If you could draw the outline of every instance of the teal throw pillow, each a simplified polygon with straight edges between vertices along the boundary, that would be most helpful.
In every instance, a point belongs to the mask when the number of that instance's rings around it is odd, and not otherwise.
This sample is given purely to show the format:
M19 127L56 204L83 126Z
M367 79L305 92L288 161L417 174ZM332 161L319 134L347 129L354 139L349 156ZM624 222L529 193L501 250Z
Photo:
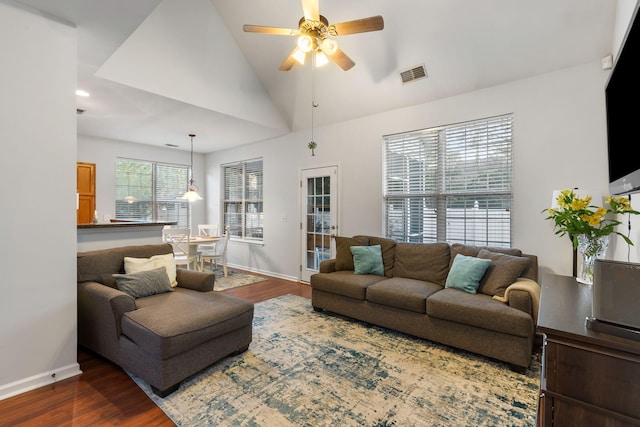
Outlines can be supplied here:
M166 292L170 292L174 290L171 283L165 267L161 267L151 270L143 271L127 274L113 274L117 284L117 288L135 298L139 298Z
M491 260L457 254L454 259L447 277L445 284L445 288L452 288L461 290L469 293L476 294L480 283L480 281L491 264Z
M350 249L353 256L354 266L354 274L371 274L383 276L384 274L384 268L382 256L381 245L373 245L371 246L351 246Z

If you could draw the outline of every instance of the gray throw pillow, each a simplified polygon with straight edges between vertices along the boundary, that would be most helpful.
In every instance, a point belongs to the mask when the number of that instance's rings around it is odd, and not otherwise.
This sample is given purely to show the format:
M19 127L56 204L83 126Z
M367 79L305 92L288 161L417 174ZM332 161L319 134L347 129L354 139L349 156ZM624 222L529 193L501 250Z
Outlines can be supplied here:
M161 267L156 269L126 274L113 274L117 284L118 289L128 294L134 298L139 298L166 292L170 292L174 290L171 285L169 277L165 268Z
M528 257L523 257L497 253L483 249L478 252L478 258L491 260L491 264L480 282L479 292L485 294L493 296L497 295L502 297L507 287L517 280L525 269L528 267L529 261Z

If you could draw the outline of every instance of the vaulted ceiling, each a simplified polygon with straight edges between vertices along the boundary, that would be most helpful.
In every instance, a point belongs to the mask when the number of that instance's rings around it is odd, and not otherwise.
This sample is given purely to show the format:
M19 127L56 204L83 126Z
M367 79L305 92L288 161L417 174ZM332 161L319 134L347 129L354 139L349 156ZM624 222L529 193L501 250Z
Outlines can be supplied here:
M609 0L319 0L319 11L332 24L378 15L384 18L384 30L334 37L340 47L357 65L346 72L332 62L312 72L310 62L286 72L277 69L296 44L296 37L242 32L243 23L296 29L303 12L300 0L15 0L78 27L78 86L92 94L87 98L79 97L78 134L160 146L171 143L187 151L190 147L188 133L196 133L195 152L209 152L272 138L311 126L312 81L318 106L314 111L315 127L430 101L597 60L611 54L616 1ZM399 72L424 65L428 77L403 84Z

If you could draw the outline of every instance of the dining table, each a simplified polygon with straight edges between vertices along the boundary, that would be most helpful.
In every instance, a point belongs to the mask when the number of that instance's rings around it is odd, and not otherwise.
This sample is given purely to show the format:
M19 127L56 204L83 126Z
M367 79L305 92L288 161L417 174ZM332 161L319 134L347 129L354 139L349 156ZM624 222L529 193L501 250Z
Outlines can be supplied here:
M221 236L199 235L190 236L188 243L189 245L189 254L193 256L194 254L197 258L198 252L198 246L202 244L206 244L217 243L221 238ZM195 262L195 270L203 271L199 262Z

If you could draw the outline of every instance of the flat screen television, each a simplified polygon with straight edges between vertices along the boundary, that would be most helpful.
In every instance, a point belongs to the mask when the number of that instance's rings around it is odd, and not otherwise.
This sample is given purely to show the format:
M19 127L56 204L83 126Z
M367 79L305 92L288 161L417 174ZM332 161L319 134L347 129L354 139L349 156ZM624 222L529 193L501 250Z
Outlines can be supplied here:
M636 7L629 26L623 43L605 89L609 178L609 190L611 194L622 195L640 192L640 157L634 154L637 148L640 128L640 112L637 106L640 101L640 65L637 61L640 57L640 19L638 15L638 7Z

